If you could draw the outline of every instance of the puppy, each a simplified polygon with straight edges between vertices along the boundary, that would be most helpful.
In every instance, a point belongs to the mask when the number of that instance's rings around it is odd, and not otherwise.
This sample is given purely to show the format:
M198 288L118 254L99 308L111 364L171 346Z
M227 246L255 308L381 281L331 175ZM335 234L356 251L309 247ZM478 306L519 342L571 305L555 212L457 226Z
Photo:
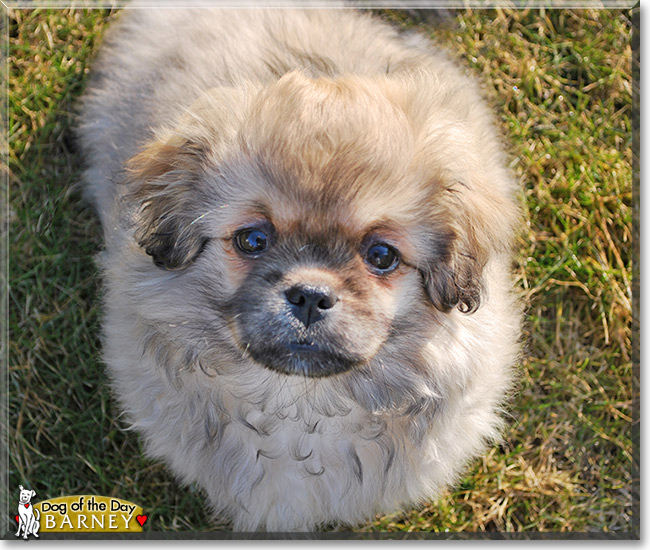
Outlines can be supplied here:
M518 223L517 188L507 170L499 137L475 83L423 38L403 36L367 14L344 9L312 10L148 10L127 10L106 37L84 100L79 134L87 158L86 189L101 218L106 241L101 263L105 282L104 355L117 399L151 455L165 461L182 480L202 486L217 516L231 519L235 530L310 530L326 525L358 523L436 497L499 432L501 406L510 386L519 349L520 311L510 272L512 237Z
M36 491L24 489L21 484L19 487L18 521L18 529L15 535L17 537L21 536L21 531L24 539L27 540L29 533L38 538L38 532L40 528L40 513L37 509L35 512L30 500L36 495Z

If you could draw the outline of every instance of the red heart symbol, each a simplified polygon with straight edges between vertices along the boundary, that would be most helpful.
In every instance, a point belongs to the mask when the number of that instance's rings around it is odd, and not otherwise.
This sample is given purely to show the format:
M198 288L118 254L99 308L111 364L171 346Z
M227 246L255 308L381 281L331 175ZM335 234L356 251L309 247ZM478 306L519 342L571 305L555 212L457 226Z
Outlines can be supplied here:
M28 503L24 505L26 508L29 508L30 504Z
M148 518L148 516L147 515L140 515L136 516L136 518L137 522L141 525L141 528L147 520Z
M19 522L19 515L16 515L15 518L16 521Z

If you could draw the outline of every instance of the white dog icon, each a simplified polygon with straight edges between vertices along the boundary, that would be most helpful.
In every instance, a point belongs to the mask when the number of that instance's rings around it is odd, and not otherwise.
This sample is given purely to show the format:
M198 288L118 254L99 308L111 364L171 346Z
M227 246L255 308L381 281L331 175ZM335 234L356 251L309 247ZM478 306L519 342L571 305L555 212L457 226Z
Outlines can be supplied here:
M40 520L40 514L38 510L35 511L30 501L36 495L35 491L24 489L22 485L19 486L20 492L18 510L18 530L15 536L19 537L22 529L23 533L23 538L27 539L29 534L31 534L38 538L38 531L40 527L39 518Z

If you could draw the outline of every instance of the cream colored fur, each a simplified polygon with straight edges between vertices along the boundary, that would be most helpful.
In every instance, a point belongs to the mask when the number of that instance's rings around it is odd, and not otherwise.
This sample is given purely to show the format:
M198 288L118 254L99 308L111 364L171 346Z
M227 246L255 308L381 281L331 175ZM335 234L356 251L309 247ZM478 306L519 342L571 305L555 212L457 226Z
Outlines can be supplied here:
M148 454L164 460L179 477L203 487L217 515L232 519L235 530L304 531L330 524L357 524L373 517L434 498L501 432L500 408L511 386L519 349L520 309L512 289L510 249L518 218L516 187L507 171L497 132L474 82L423 38L398 35L396 31L368 16L345 9L313 10L146 10L128 10L107 36L84 101L79 134L88 158L87 191L101 218L107 243L101 261L105 284L104 355L116 397L133 428L143 436ZM351 371L324 377L290 376L262 366L236 345L243 338L236 317L229 317L221 305L237 297L255 269L232 258L228 236L251 215L251 204L266 204L279 231L358 235L387 222L403 247L404 265L389 284L380 284L363 273L351 272L367 288L368 324L348 311L342 341L366 353L367 362ZM328 277L339 285L339 273L311 258L287 271L301 277ZM340 295L352 301L353 291L340 282ZM246 299L264 301L264 292L252 292ZM448 306L450 287L461 297ZM439 261L431 261L429 250L440 250Z

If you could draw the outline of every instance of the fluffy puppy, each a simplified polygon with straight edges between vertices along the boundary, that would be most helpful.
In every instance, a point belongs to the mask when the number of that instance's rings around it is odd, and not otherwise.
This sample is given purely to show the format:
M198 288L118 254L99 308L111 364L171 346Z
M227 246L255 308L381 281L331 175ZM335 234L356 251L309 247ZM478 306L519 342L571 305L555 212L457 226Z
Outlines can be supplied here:
M380 21L350 10L158 10L127 10L107 36L84 101L80 134L87 157L86 188L104 224L105 246L101 261L105 283L104 355L117 400L145 442L148 454L164 460L180 478L203 487L216 514L231 519L236 530L308 530L332 523L352 524L435 497L500 430L499 408L510 386L519 348L520 314L510 272L511 239L519 217L515 185L508 172L491 117L474 83L423 38L404 37Z

